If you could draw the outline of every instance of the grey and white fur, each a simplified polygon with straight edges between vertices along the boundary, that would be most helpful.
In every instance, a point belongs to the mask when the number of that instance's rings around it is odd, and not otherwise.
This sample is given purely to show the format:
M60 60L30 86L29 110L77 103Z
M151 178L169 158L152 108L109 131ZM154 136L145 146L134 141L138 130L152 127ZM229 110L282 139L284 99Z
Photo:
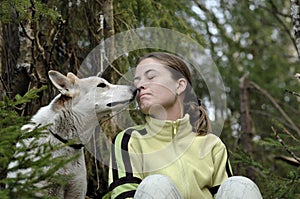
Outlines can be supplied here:
M68 73L67 76L52 70L48 72L50 80L60 93L46 106L41 108L31 119L31 123L25 125L21 128L26 131L31 131L38 126L50 125L47 129L47 136L39 138L39 144L48 143L54 145L72 140L76 140L74 144L63 148L52 153L53 157L64 155L70 157L79 152L80 154L79 158L69 163L57 171L57 173L71 175L72 177L65 186L60 186L48 190L49 195L67 199L80 199L85 198L87 187L87 180L83 146L88 143L98 124L98 118L105 115L109 112L118 110L129 104L135 98L135 90L132 86L110 84L109 82L102 78L95 76L80 79L72 73ZM7 177L14 178L18 173L9 173ZM15 166L18 162L11 162L10 167ZM29 139L25 141L29 144L33 140ZM31 171L30 170L19 171L24 173Z

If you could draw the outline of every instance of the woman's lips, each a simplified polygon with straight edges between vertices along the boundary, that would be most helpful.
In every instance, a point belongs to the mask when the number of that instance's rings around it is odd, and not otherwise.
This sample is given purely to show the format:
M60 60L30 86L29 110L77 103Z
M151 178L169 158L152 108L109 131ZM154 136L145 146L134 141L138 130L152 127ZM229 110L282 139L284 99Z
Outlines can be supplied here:
M140 100L140 99L145 97L151 94L147 93L142 93L138 95L138 100Z

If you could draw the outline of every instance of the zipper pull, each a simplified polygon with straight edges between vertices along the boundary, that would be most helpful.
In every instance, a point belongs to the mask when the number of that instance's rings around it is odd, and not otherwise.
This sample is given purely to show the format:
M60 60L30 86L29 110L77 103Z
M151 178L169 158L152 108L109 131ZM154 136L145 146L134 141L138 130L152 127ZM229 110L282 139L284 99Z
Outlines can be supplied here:
M178 124L177 121L173 121L172 126L173 130L172 128L173 132L172 133L172 137L174 137L177 133Z

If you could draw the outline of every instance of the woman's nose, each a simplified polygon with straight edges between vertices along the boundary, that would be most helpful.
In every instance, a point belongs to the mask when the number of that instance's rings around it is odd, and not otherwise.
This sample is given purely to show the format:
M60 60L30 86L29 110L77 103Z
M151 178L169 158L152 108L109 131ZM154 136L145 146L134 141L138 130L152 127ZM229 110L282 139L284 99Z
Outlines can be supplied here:
M140 91L145 89L146 88L142 85L138 87L137 88L137 89L140 93Z
M136 86L137 90L140 90L145 89L145 83L142 81L138 81L135 86Z

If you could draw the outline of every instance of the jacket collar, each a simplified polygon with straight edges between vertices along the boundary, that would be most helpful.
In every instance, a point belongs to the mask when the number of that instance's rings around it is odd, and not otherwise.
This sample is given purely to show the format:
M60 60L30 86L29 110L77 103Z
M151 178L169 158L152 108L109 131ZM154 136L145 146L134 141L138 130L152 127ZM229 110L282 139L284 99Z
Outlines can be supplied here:
M187 113L184 117L174 121L170 120L161 120L148 116L146 118L146 129L150 137L151 136L157 136L161 138L164 137L167 139L174 138L174 137L179 138L184 137L188 134L190 135L192 132L192 127L190 123L190 117Z

